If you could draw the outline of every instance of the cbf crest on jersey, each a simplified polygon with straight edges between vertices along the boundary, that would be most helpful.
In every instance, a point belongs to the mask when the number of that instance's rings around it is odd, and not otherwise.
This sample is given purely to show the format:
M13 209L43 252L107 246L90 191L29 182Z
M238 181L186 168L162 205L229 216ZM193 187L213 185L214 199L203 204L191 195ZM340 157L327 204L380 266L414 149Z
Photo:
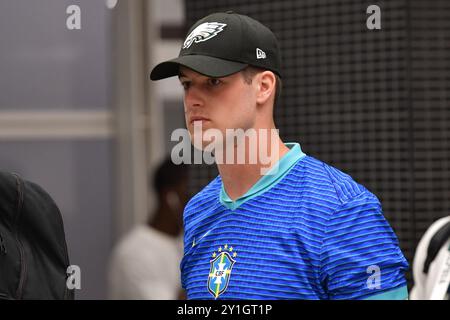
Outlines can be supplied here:
M208 288L209 292L213 295L216 300L219 295L225 292L228 286L230 280L233 264L234 266L235 260L232 258L236 258L237 254L232 246L228 247L226 243L223 247L218 247L218 253L214 252L212 255L213 259L210 262L210 270L208 278Z
M194 29L187 37L183 45L183 49L188 49L195 41L196 43L206 41L214 37L223 30L226 25L227 24L215 22L207 22L201 24Z

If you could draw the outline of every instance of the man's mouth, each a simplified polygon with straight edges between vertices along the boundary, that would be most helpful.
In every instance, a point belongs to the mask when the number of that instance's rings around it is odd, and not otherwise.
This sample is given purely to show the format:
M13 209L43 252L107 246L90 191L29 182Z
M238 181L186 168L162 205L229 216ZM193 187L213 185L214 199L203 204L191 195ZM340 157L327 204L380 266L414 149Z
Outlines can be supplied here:
M208 118L200 116L194 116L190 118L190 124L192 124L197 121L203 122L202 123L206 121L211 121Z

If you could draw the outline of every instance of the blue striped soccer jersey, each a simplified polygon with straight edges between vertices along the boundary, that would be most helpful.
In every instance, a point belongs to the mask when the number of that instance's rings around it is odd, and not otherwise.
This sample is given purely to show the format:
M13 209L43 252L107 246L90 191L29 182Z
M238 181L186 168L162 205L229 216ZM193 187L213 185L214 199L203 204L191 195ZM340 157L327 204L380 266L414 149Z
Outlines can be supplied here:
M383 215L381 205L377 197L346 174L331 166L303 153L298 143L286 143L290 150L278 161L277 173L264 175L245 195L233 201L226 193L219 175L190 200L184 211L184 255L180 265L182 284L188 299L407 299L408 295L404 273L409 266L399 247L398 239Z

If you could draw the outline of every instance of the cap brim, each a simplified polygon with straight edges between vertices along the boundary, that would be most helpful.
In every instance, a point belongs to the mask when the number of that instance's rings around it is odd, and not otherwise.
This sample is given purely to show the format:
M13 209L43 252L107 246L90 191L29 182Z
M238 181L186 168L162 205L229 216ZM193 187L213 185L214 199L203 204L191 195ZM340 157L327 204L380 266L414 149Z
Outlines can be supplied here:
M156 65L151 72L150 77L151 80L158 80L179 75L179 65L186 67L206 76L218 78L227 76L243 70L249 64L226 60L214 57L201 55L185 55Z

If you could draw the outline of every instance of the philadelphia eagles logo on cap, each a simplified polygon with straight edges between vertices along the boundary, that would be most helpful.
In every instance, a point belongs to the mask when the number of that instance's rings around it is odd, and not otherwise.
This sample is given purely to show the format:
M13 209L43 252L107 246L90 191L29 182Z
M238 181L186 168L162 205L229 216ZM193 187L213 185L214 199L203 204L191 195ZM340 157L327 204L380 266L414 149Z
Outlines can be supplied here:
M215 22L207 22L201 24L194 29L187 37L183 45L183 49L188 49L195 41L196 43L206 41L214 37L223 30L226 25L227 24Z

